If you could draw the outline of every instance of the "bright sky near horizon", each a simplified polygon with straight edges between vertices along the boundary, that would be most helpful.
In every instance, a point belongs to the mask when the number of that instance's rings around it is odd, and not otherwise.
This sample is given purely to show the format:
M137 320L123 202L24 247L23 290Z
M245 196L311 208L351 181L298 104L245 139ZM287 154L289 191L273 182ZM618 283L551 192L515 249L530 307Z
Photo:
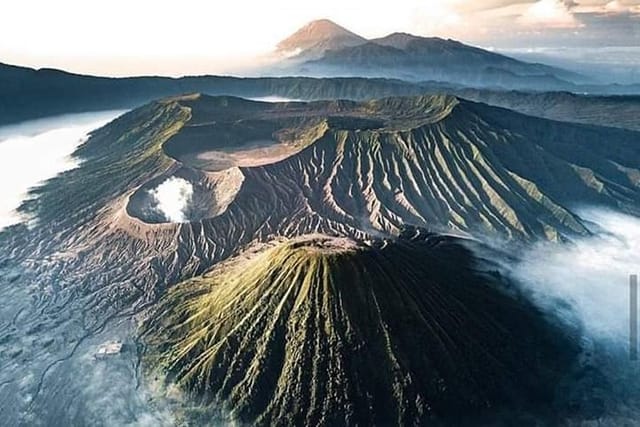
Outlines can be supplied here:
M257 56L269 52L277 43L310 20L328 18L366 37L378 37L394 31L405 31L420 35L438 35L484 46L513 48L604 45L640 46L640 0L334 0L303 2L296 0L251 1L247 0L216 1L196 0L169 1L165 0L22 0L6 2L0 9L0 62L38 67L49 66L80 72L109 75L155 74L172 75L230 72L251 64Z

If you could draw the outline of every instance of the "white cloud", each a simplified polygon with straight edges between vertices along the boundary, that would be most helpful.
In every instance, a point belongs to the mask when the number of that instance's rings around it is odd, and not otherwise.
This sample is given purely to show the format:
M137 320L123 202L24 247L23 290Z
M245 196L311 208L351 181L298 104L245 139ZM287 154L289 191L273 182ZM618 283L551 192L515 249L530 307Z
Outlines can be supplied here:
M167 221L180 223L188 221L186 214L193 197L193 188L192 184L182 178L176 177L171 177L163 182L154 189L148 191L157 204L155 208L161 212Z
M0 128L0 229L20 222L24 219L17 214L16 210L27 197L30 189L61 172L75 168L78 164L78 159L69 157L81 143L86 140L86 136L89 131L100 127L121 113L119 112L105 112L70 115L30 121Z
M614 0L604 4L603 11L607 13L640 13L640 6L637 2L631 3L624 2L619 0Z
M575 11L577 13L602 14L613 15L630 13L635 14L640 13L640 0L612 0L608 1L604 1L580 2L580 4L576 6Z
M519 23L526 26L530 26L552 28L576 28L582 25L575 16L573 10L576 5L573 1L553 0L540 0L527 7L523 14L518 19Z
M629 275L640 273L640 219L611 211L598 209L580 210L580 216L591 222L594 236L581 239L567 245L541 244L524 253L522 262L516 266L514 273L532 294L533 300L540 306L563 317L570 324L575 324L576 320L585 327L585 331L592 337L618 343L625 342L628 336L629 302Z
M627 8L627 7L616 0L613 0L608 3L604 6L604 10L608 12L622 12L628 9Z

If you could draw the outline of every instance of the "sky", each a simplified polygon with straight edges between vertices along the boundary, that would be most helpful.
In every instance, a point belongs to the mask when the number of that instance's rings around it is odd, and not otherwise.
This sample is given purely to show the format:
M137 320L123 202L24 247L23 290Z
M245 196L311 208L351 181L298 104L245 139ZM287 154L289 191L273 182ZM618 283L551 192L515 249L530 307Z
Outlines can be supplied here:
M611 46L620 47L640 47L640 0L326 0L310 2L295 0L234 0L228 1L182 0L4 0L0 8L0 62L38 67L55 67L83 73L117 76L143 74L172 75L215 73L234 73L253 66L281 40L309 21L320 18L328 18L366 37L378 37L394 31L403 31L426 36L442 36L489 48L501 49L578 48Z

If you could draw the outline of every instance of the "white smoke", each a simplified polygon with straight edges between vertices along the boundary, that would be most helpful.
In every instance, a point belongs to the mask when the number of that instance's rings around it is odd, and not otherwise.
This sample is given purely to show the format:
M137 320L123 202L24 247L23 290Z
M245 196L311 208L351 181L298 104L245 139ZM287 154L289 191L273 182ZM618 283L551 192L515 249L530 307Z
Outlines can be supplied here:
M100 127L122 113L118 111L76 114L29 121L0 128L0 229L19 222L23 219L15 211L25 199L30 189L61 172L78 167L78 160L70 156L80 144L84 142L89 132Z
M155 208L162 213L166 220L179 223L188 221L187 215L187 211L191 203L193 195L193 188L192 184L182 178L176 177L170 177L155 188L148 192L153 198L157 204Z
M590 222L590 228L594 235L563 245L548 243L541 243L526 251L512 272L527 289L537 305L573 324L579 321L590 337L598 340L620 344L627 342L629 331L629 285L630 275L640 273L640 219L612 211L600 209L582 209L578 214L585 220Z

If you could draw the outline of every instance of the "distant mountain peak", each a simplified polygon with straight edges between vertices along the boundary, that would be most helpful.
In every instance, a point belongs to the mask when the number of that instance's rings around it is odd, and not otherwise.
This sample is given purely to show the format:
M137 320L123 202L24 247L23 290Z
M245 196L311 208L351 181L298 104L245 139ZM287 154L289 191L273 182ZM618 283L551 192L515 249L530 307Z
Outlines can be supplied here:
M324 19L319 19L311 21L304 26L298 31L302 32L304 31L315 32L319 32L324 34L331 33L346 33L353 34L352 32L343 27L331 20L326 18Z
M304 52L316 54L322 54L325 50L338 49L365 43L367 40L343 27L328 19L318 19L310 22L282 41L277 46L277 50L282 53L289 56Z

